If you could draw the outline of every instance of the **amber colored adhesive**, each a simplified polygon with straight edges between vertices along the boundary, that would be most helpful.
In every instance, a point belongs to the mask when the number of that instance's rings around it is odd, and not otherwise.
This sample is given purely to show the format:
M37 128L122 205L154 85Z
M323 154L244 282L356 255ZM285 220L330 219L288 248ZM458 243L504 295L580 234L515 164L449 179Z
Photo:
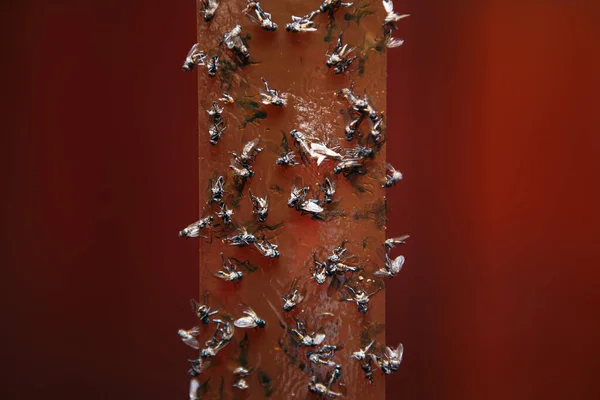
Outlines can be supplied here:
M325 160L319 167L314 159L303 162L290 134L294 128L331 146L354 147L359 139L347 141L343 132L348 120L348 102L336 93L354 83L354 92L359 96L368 95L374 108L386 114L386 50L381 46L382 26L385 12L380 1L356 1L352 7L337 9L332 20L326 12L314 16L316 32L290 33L284 28L294 15L303 17L319 7L320 0L264 0L259 3L279 27L273 32L263 30L241 11L248 5L246 0L223 0L209 23L198 13L198 44L208 57L219 55L220 72L210 78L206 66L198 66L199 129L200 217L215 215L214 228L201 232L208 238L200 240L200 300L209 291L209 304L219 318L239 319L247 305L268 323L264 329L236 329L232 341L215 357L208 359L210 366L197 377L203 398L244 399L301 399L322 397L309 392L308 385L312 376L324 381L331 367L311 365L306 354L315 348L296 345L287 329L295 327L296 318L305 322L309 330L326 334L323 344L338 345L333 361L342 367L341 379L329 388L349 399L383 399L385 394L385 376L373 366L374 383L370 384L358 362L349 356L373 340L383 346L385 337L385 290L372 296L367 314L359 314L356 303L340 301L348 294L347 283L372 291L383 284L380 279L370 282L373 272L384 265L385 215L385 144L366 141L372 125L368 118L361 123L362 144L375 148L375 158L366 160L366 174L346 177L332 173L337 161ZM311 277L313 254L322 261L345 239L348 252L356 257L353 264L363 266L363 272L330 278L320 286ZM314 219L287 205L293 185L311 186L308 198L315 198L326 176L337 183L333 203L323 205L325 220ZM247 142L257 138L262 149L252 164L255 175L247 180L241 192L235 186L231 167L231 152L240 153ZM280 258L265 258L253 246L237 247L224 244L222 239L236 234L241 226L279 246ZM325 65L326 53L332 51L342 30L344 39L358 56L345 73L337 74ZM237 64L233 53L219 42L222 35L240 23L250 56L247 65ZM221 103L225 131L215 146L209 143L209 128L212 120L206 111L225 91L235 100L232 104ZM225 203L233 212L231 225L225 226L215 214L220 208L215 204L208 204L211 183L221 174L225 179ZM220 252L238 261L244 278L235 283L221 281L213 275L221 268ZM264 87L261 77L287 98L286 107L261 104L260 92ZM283 298L295 278L306 296L291 312L283 312ZM248 194L249 189L256 196L269 198L269 213L264 224L256 221ZM244 365L250 372L247 391L233 388L235 368ZM276 165L276 160L283 154L286 141L300 164L287 167ZM201 325L200 346L213 335L215 324Z

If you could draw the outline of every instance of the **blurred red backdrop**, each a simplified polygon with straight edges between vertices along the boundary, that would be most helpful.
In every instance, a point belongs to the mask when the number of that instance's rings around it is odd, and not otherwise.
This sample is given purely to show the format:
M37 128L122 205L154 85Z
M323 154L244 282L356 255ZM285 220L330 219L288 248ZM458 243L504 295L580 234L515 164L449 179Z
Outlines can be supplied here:
M408 264L388 288L388 341L405 343L405 362L399 373L387 379L389 399L600 399L598 336L599 279L596 168L599 153L598 2L590 1L396 0L396 9L413 14L397 33L406 39L405 47L389 52L389 160L406 174L404 182L389 192L389 235L411 233L410 244L403 248ZM2 171L6 173L2 197L3 349L2 398L168 399L186 397L186 351L174 332L193 321L186 301L196 293L197 245L177 239L177 230L197 215L196 89L194 76L180 72L181 59L195 36L195 2L183 2L12 1L2 3L3 93Z

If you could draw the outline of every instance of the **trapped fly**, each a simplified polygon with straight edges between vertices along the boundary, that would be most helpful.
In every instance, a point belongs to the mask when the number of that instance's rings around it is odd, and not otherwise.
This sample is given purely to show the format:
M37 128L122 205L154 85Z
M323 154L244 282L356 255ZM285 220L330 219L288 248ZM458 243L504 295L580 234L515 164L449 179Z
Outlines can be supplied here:
M395 349L389 348L391 347L386 347L383 355L371 354L371 358L375 361L376 365L385 373L383 374L389 375L398 370L403 358L403 345L399 343L399 346Z
M353 111L358 113L369 118L372 122L376 122L378 115L377 111L373 107L370 103L369 97L365 94L364 98L361 98L355 95L353 88L353 83L349 88L345 88L338 92L341 95L347 100L350 106Z
M357 56L350 57L349 55L355 48L349 48L347 44L343 44L342 39L342 32L340 32L337 42L336 46L333 51L332 54L326 53L327 60L326 61L326 66L330 68L334 67L334 72L337 74L344 72L354 60Z
M210 362L206 362L201 358L197 358L199 359L189 360L187 361L191 363L191 365L188 371L188 374L193 377L197 377L198 376L203 372L210 366Z
M310 187L299 187L293 186L292 191L291 189L290 197L288 201L288 207L294 207L298 210L300 209L302 204L310 189Z
M302 157L312 157L313 153L308 143L306 135L299 131L294 128L289 134L294 138L294 142L300 153Z
M261 7L259 2L249 0L248 4L243 11L250 19L252 21L260 26L267 31L275 31L277 28L277 24L272 21L272 17L270 13L264 11ZM254 15L251 13L254 12Z
M284 302L283 309L285 312L289 312L304 299L304 295L303 291L299 290L297 287L297 279L294 279L287 294L281 297Z
M264 320L257 316L257 314L250 308L242 312L247 315L238 319L234 321L234 325L239 328L257 328L255 327L265 328L266 324Z
M264 257L271 258L277 258L280 256L280 252L277 250L278 246L279 245L272 244L268 241L266 239L262 239L264 240L256 241L254 244L255 246L258 250Z
M311 154L311 158L317 158L317 165L319 165L326 159L337 160L339 161L343 159L342 155L336 151L319 142L311 142L310 145Z
M386 253L385 258L385 266L374 273L374 276L378 277L391 278L395 276L399 273L403 266L405 261L405 257L401 255L392 260Z
M214 321L217 325L212 337L207 341L205 343L205 348L201 350L200 354L201 358L211 358L216 356L218 352L222 350L231 340L233 336L234 332L234 328L233 324L228 321L214 319Z
M248 192L253 208L253 214L257 215L257 220L260 222L264 222L268 215L268 206L269 208L268 199L268 194L263 198L255 196L252 193L250 189Z
M241 25L238 24L232 29L224 34L220 42L224 44L229 49L234 50L238 54L244 59L249 59L249 54L247 46L244 43L241 37L242 29Z
M318 30L314 26L314 24L312 20L315 15L319 13L319 11L312 11L311 13L305 16L301 17L296 16L292 16L292 22L286 24L286 30L290 32L296 33L301 32L310 32Z
M329 178L325 178L324 184L320 185L321 190L324 194L324 199L325 203L330 203L333 201L333 197L336 191L336 186L335 182L332 182Z
M190 300L190 304L193 310L203 324L209 324L211 317L219 312L219 310L212 311L208 304L208 292L206 292L204 298L204 304L200 304L193 299Z
M403 176L401 172L396 170L390 163L386 163L386 170L390 173L386 174L386 180L385 184L382 185L382 187L388 188L394 185L401 180L402 180Z
M319 345L323 342L325 338L325 334L312 332L313 333L307 333L306 324L302 321L296 318L296 328L288 328L290 334L295 341L299 344L306 347L314 347Z
M186 238L186 239L200 237L200 231L208 227L212 224L214 217L210 215L202 219L189 225L185 228L179 231L179 237Z
M368 305L371 296L375 294L377 291L371 293L367 293L364 289L355 289L350 286L345 287L352 293L352 297L348 298L343 298L342 301L352 301L357 303L359 313L366 314L368 311Z
M192 46L187 55L182 67L183 71L187 72L191 72L195 66L200 65L205 65L204 62L206 56L204 52L199 49L199 44L197 43Z
M213 56L209 58L206 64L207 68L208 75L211 77L217 76L216 75L218 71L219 62L219 58L217 55L213 55Z
M323 345L322 347L314 351L307 353L308 359L313 363L317 365L335 366L336 364L332 360L338 347L331 345Z
M406 240L411 236L407 235L404 235L402 236L393 238L389 238L385 240L384 245L388 248L395 248L396 245L401 245L406 244Z
M340 0L324 0L320 6L319 8L320 12L324 13L327 12L332 13L336 11L340 8L343 7L348 8L352 6L354 4L351 2L344 2Z
M219 121L219 122L211 124L209 128L209 141L212 146L216 145L221 137L225 132L225 127L222 121Z
M256 157L263 149L263 148L258 147L259 140L258 138L250 141L245 144L240 155L239 156L234 152L231 153L236 161L242 166L247 167L250 163L254 161Z
M244 246L249 245L257 241L257 239L254 235L249 233L245 228L239 228L239 233L232 237L223 239L223 243L226 243L233 246Z
M331 391L328 386L321 382L319 382L316 376L313 376L308 384L308 388L310 392L323 396L325 398L329 397L334 398L340 397L343 395L337 392Z
M288 151L290 152L285 152L276 160L276 164L279 165L284 166L284 167L296 165L298 164L294 159L295 155L293 151Z
M365 174L366 172L365 166L361 160L356 158L344 158L341 162L336 165L333 170L335 174L342 174L347 177L354 173L359 174Z
M196 338L200 335L200 327L194 327L190 330L178 329L178 335L185 344L197 350L200 348L199 342Z
M223 201L224 191L224 180L223 176L219 176L211 187L211 197L207 203L211 203L215 202L219 203Z
M243 273L237 270L237 266L230 259L226 258L224 254L221 252L222 266L222 270L218 271L214 275L220 279L229 282L237 282L243 278Z
M201 7L200 12L203 16L205 21L208 22L212 20L219 5L219 0L200 0L200 4L202 8Z
M319 285L324 284L327 278L327 264L323 262L318 261L315 254L313 252L313 261L314 267L312 270L312 274L311 276Z
M261 98L261 102L265 105L272 105L276 106L281 107L285 106L287 104L287 100L283 97L284 95L280 96L278 91L270 88L268 82L262 76L261 79L265 86L265 91L261 91L260 94Z
M234 176L238 177L239 178L246 179L253 176L255 172L251 169L249 165L245 166L241 165L237 165L240 164L234 159L231 160L231 163L229 167L232 169Z
M221 115L223 111L223 108L219 106L217 102L212 102L212 107L208 110L206 110L210 117L212 117L214 123L218 123L222 120Z
M217 213L217 216L222 220L224 225L230 225L232 221L233 210L232 209L228 209L225 202L221 202L223 203L220 203L220 209Z

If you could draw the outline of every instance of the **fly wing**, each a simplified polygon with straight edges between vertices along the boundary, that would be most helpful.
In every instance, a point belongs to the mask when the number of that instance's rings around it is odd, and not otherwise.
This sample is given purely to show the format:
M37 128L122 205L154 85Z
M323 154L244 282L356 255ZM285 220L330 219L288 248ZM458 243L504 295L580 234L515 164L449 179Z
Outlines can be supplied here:
M314 340L315 345L320 345L324 340L326 336L325 334L319 333L317 334L315 334L313 338Z
M403 358L403 354L404 348L402 343L401 342L396 350L396 351L398 355L399 362L401 363Z
M259 139L257 138L251 141L250 141L244 146L242 154L245 154L250 155L250 154L257 145L259 141Z
M382 277L386 278L390 276L390 272L383 268L378 270L372 274L377 277Z
M390 48L394 48L399 47L404 44L404 40L400 39L396 39L390 38L390 39L387 43L387 47Z
M200 384L197 379L192 379L190 380L189 393L189 399L192 400L200 400L199 393Z
M191 347L196 350L198 350L200 349L200 345L198 341L194 338L187 338L181 340L187 345Z
M315 203L310 201L303 204L302 209L303 210L310 213L321 213L324 209Z
M393 1L391 0L383 0L382 2L385 10L388 14L392 12L393 12L394 5L393 7Z
M187 57L185 58L191 57L197 50L199 46L198 42L197 44L196 42L191 48L187 54Z
M252 328L256 327L256 325L252 317L243 317L234 321L234 325L239 328Z
M392 261L391 271L394 275L398 273L399 273L403 266L405 261L405 257L401 255Z

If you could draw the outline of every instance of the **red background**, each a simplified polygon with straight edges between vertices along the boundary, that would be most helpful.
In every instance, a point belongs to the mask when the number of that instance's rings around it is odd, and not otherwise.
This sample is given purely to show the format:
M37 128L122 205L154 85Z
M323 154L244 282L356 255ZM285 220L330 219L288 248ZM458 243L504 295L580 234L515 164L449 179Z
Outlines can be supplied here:
M408 261L402 273L390 283L388 293L388 341L405 343L405 362L399 373L388 379L389 399L600 399L600 358L598 220L597 162L600 149L598 36L598 1L395 0L397 10L413 14L398 33L406 39L405 47L389 52L389 160L405 173L405 181L389 192L389 235L408 232L413 236L404 251ZM2 135L0 165L5 174L1 199L2 221L2 368L1 399L143 399L186 398L186 352L174 332L191 321L187 301L197 290L197 246L177 239L176 231L197 215L196 89L194 76L180 72L180 63L195 35L194 1L7 1L2 3Z

